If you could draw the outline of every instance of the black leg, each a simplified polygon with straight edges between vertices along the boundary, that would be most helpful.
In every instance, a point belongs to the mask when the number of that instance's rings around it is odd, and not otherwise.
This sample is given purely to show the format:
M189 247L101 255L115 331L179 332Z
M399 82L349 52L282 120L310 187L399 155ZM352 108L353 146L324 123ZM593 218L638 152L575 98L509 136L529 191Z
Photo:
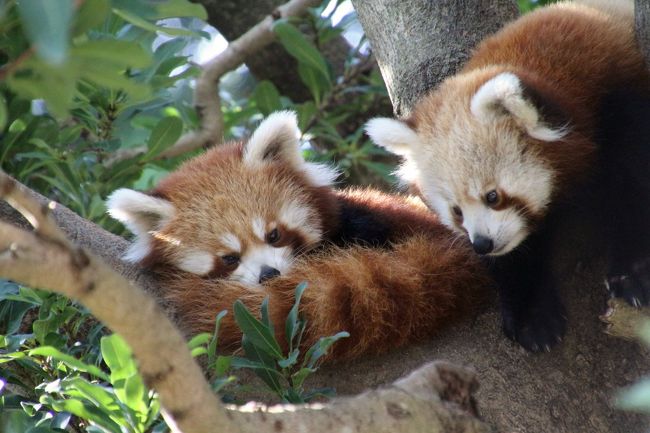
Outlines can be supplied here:
M598 197L593 197L593 206L601 211L603 232L609 248L610 263L607 272L606 283L613 296L624 298L628 303L637 306L650 304L650 95L626 92L610 95L605 104L601 125L602 132L599 138L602 151L598 181Z
M547 259L548 247L548 236L543 230L532 235L514 251L502 257L494 259L490 265L499 288L504 333L509 338L517 342L527 350L535 352L548 350L560 341L565 333L567 322L566 311L553 283Z

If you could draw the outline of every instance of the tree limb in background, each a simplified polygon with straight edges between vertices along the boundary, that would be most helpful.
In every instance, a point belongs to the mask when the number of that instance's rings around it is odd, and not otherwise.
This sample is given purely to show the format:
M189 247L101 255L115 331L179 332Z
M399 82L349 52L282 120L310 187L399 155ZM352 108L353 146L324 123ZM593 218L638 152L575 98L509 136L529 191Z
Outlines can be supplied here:
M246 58L275 40L275 35L272 30L273 24L278 19L301 15L307 8L316 6L320 4L321 0L291 0L278 8L237 39L229 43L228 47L221 53L201 66L202 72L196 83L194 95L194 105L200 118L201 128L197 131L192 131L182 136L175 144L158 155L156 159L171 158L221 141L223 132L223 118L221 110L221 101L218 93L219 81L223 75L243 64ZM113 157L107 160L105 165L109 166L125 159L131 158L146 151L146 147L116 151Z
M282 95L287 96L294 102L301 102L311 99L311 94L308 88L303 84L298 71L298 62L285 49L280 43L274 42L246 58L245 63L252 74L258 81L269 80L274 84ZM208 23L212 25L228 40L235 40L264 17L270 11L281 5L286 0L246 0L246 7L242 8L241 0L198 0L206 9L208 16ZM342 73L344 64L349 49L349 45L343 36L339 35L331 39L321 46L320 50L323 55L330 63L336 74ZM302 31L306 30L311 37L315 33L308 28L301 27Z
M407 117L413 104L424 93L455 72L467 60L470 50L486 36L498 30L504 23L519 15L516 3L510 0L479 0L475 1L439 0L434 2L426 0L352 0L360 22L373 50L385 81L397 117Z
M226 408L212 392L199 367L193 360L182 336L152 297L117 273L100 259L82 247L75 246L58 227L50 212L56 208L54 201L45 206L34 198L28 189L0 171L0 196L21 213L34 229L30 232L8 223L0 222L0 276L20 283L53 291L78 301L90 309L95 317L123 336L132 349L145 383L159 393L164 415L173 432L198 433L219 432L303 431L324 432L343 430L353 432L438 432L443 428L466 432L485 433L492 431L490 427L478 420L473 395L477 388L474 372L446 363L430 363L387 388L368 392L352 398L339 399L327 405L318 404L299 408L291 405L272 407L252 404L247 406Z

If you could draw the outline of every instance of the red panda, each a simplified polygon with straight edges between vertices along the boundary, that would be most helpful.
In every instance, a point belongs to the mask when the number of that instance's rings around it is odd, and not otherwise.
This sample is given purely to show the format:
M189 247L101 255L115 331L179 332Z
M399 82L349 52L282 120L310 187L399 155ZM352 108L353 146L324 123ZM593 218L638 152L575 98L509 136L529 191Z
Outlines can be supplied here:
M265 296L270 298L270 314L279 333L293 303L295 287L302 281L309 283L301 301L301 313L308 324L303 346L312 345L319 337L345 330L352 336L337 344L333 356L340 359L381 352L430 335L447 323L473 309L478 296L490 285L489 276L468 243L443 226L418 198L384 194L370 189L335 190L331 185L338 174L332 167L304 161L299 146L297 122L294 113L278 112L265 119L247 142L220 145L180 166L148 194L120 188L108 198L109 213L136 235L124 259L151 268L161 279L165 298L171 305L182 329L189 334L213 330L216 313L230 308L238 298L257 313ZM235 347L241 338L231 314L221 323L220 346Z
M505 334L531 351L548 349L560 340L566 329L566 315L549 272L547 250L554 219L561 218L562 205L576 197L598 174L601 119L606 96L624 89L648 96L650 80L642 55L635 42L632 1L593 1L586 4L564 2L541 8L519 18L479 44L463 69L443 82L418 102L409 117L403 121L380 118L368 122L367 132L377 144L406 158L399 172L406 183L411 183L446 226L468 237L477 253L488 258L499 286ZM650 290L650 286L626 294L626 298L634 303L650 298L641 292ZM619 144L614 141L603 144L614 148Z

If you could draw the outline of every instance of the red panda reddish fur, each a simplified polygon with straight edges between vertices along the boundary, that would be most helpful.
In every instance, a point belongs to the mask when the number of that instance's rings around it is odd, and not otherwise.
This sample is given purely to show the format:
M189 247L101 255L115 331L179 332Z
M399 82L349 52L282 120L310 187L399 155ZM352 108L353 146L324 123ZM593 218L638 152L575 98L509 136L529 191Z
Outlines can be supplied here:
M378 354L430 336L475 310L485 290L490 284L479 263L467 248L455 244L455 237L447 233L443 235L420 233L395 244L392 249L369 248L357 245L346 247L331 246L322 251L305 255L296 262L293 270L266 283L262 291L252 291L245 286L224 280L208 280L187 273L170 273L161 277L166 288L165 297L173 306L182 328L189 335L213 331L216 312L232 309L233 303L239 298L259 318L259 309L264 298L269 297L270 315L275 327L278 341L284 342L284 321L294 302L295 286L304 281L309 282L302 298L300 312L308 324L302 343L303 348L309 347L321 337L331 335L343 330L350 332L350 337L340 341L333 347L332 359L347 359L369 354ZM222 320L219 347L232 349L238 347L242 336L231 313Z
M376 143L406 158L401 173L405 183L412 183L444 224L469 238L477 254L493 256L489 263L499 288L504 330L507 336L531 351L548 350L560 341L566 329L567 315L560 299L548 256L559 220L572 205L585 201L599 188L612 191L602 173L610 170L602 155L613 155L622 161L631 149L615 138L605 141L608 101L617 94L628 93L650 100L650 74L635 40L633 2L629 0L592 0L579 2L558 2L522 16L479 44L462 70L447 79L417 102L408 120L372 119L366 129ZM627 290L629 300L636 304L650 298L643 290ZM628 257L615 258L624 262L626 278L634 274L635 263ZM624 214L641 212L622 208L616 213L621 222L627 218ZM617 203L617 197L598 197L599 201ZM613 239L608 242L617 249L626 248ZM609 205L598 203L594 208L601 209Z
M109 199L109 212L138 235L127 258L152 269L160 279L164 297L183 331L188 335L213 331L215 316L222 310L230 310L238 298L258 316L263 299L269 297L270 314L280 342L284 342L284 321L294 302L295 288L303 281L309 283L301 301L300 314L308 323L301 346L309 347L321 337L347 330L351 335L334 346L333 358L342 359L383 352L429 336L475 308L481 295L491 285L486 271L465 240L446 229L419 199L364 189L336 190L329 185L335 173L330 168L303 161L295 134L295 116L280 112L269 117L246 143L234 143L218 146L187 162L165 179L149 194L119 189ZM241 264L261 251L277 251L290 248L293 256L289 267L278 276L256 284L243 283L235 277L240 265L228 265L226 257L238 253ZM237 348L242 338L231 312L223 319L219 339L220 347ZM277 239L267 237L277 229Z

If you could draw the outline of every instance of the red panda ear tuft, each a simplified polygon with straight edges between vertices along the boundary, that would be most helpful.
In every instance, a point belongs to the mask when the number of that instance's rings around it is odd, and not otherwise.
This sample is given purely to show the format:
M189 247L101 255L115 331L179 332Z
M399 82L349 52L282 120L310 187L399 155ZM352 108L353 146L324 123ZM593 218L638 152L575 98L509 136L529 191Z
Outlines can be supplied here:
M392 153L408 158L418 149L420 140L416 132L406 123L402 121L389 118L373 118L365 126L366 133L372 140L376 144Z
M123 188L115 191L108 197L107 206L109 215L124 224L136 237L125 254L124 260L131 262L139 262L148 256L151 251L151 232L159 230L167 224L175 216L175 209L172 203L164 199L155 197L141 192Z
M544 141L556 141L562 139L568 132L566 124L552 128L546 121L551 119L545 119L545 105L538 92L533 88L526 85L515 73L505 72L497 75L484 83L472 97L470 107L472 114L483 123L490 123L501 116L508 115L512 116L519 125L533 138Z
M279 111L271 114L260 124L244 147L243 163L253 165L271 161L276 161L287 164L296 170L302 172L313 186L328 186L332 184L339 174L335 169L326 165L307 162L303 158L299 140L300 134L295 113L290 111Z
M299 140L300 132L297 125L297 121L295 113L288 111L282 111L273 113L263 120L245 145L243 159L245 163L253 164L266 161L275 160L292 162L294 166L296 162L302 162L303 159L299 147Z

